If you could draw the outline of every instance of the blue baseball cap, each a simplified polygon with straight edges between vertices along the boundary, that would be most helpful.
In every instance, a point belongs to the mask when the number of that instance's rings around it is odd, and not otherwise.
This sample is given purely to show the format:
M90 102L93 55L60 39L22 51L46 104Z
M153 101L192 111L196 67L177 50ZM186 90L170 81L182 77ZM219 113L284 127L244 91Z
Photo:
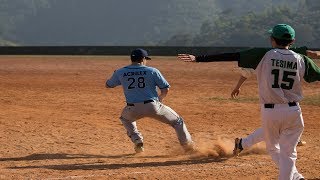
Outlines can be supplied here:
M148 57L148 54L146 50L140 48L133 50L131 53L131 60L139 60L145 58L148 60L152 60L150 59L152 58Z
M272 37L282 40L293 40L295 37L295 31L290 25L284 24L279 24L275 26L270 30L269 29L269 33L270 33Z

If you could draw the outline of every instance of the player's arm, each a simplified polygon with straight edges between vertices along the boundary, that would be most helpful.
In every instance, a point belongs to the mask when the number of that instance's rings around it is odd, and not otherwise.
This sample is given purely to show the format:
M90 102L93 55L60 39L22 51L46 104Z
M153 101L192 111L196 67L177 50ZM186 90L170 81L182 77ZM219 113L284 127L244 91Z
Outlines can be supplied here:
M229 61L237 61L239 67L247 68L251 68L255 69L266 52L267 52L272 49L270 48L249 48L251 49L243 50L238 52L232 53L226 53L207 55L203 55L197 56L190 54L178 54L178 59L179 59L185 62L208 62ZM300 54L306 55L312 58L317 59L315 58L320 58L320 53L319 51L315 51L307 50L307 47L303 46L305 47L292 48L290 49Z
M307 49L306 54L309 58L316 59L320 59L320 51L316 51L308 50Z
M196 57L194 55L188 54L178 54L178 59L179 59L185 62L196 62Z
M178 59L179 59L185 62L210 62L227 61L239 61L240 57L240 54L238 53L223 53L219 54L205 55L196 56L189 54L178 54Z
M247 78L241 75L240 78L237 83L234 89L231 94L231 98L233 98L233 99L237 97L239 95L240 91L240 89L245 81L247 80Z
M107 88L113 88L119 85L121 85L121 83L118 78L117 74L117 70L116 72L115 70L111 78L106 81L105 86Z
M153 77L157 86L160 90L160 94L158 96L160 102L166 97L169 91L170 85L166 80L159 70L155 68L154 69L153 73Z
M305 81L311 83L311 82L320 81L320 69L317 65L316 63L306 56L303 56L305 64L305 68L304 79Z
M167 95L169 91L169 88L163 88L165 89L160 89L159 100L161 103L163 100Z
M234 69L237 70L239 74L241 74L240 78L234 89L231 93L231 98L235 98L239 95L240 91L240 89L246 80L247 79L254 75L255 74L255 70L251 68L240 68L242 67Z
M238 52L240 53L240 58L238 62L238 66L244 68L249 68L256 69L263 57L271 48L253 48L246 50ZM310 51L306 49L308 48L304 46L303 47L299 47L291 48L289 49L295 52L303 55L307 55L308 51L310 55L315 54Z

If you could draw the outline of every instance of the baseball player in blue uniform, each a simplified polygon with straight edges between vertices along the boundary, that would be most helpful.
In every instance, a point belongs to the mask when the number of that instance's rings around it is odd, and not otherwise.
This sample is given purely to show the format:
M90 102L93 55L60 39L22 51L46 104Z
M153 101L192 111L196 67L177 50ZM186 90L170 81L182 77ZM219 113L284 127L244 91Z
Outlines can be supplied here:
M143 137L137 127L136 121L145 117L150 117L167 124L174 128L180 143L186 151L194 150L194 144L190 134L182 117L169 107L163 104L162 101L166 96L169 90L170 85L163 76L158 69L146 66L147 60L151 59L144 49L136 49L131 52L131 65L126 66L115 71L110 79L106 80L106 88L113 88L120 85L122 86L127 103L122 112L120 119L126 130L129 137L134 144L136 153L139 153L144 151ZM157 93L159 88L160 94Z

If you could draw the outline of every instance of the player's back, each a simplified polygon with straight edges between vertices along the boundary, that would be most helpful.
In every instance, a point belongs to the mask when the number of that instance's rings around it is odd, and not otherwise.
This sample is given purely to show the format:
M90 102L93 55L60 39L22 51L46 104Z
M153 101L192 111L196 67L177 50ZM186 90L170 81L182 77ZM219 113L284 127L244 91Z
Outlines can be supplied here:
M128 103L133 103L142 102L148 100L158 100L157 87L162 88L166 88L170 86L161 74L160 71L155 68L142 65L130 65L122 68L116 71L119 80L121 84Z
M304 75L304 67L305 65L302 56L290 50L286 49L273 49L268 51L260 62L256 70L257 74L259 88L260 102L263 104L271 103L278 104L282 104L290 102L299 102L302 98L302 94L301 79Z

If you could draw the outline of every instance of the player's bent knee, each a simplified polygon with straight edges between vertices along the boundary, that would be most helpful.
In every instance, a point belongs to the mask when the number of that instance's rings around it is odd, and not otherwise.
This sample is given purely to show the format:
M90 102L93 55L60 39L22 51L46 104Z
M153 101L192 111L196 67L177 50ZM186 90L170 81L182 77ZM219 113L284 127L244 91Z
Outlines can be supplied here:
M130 120L125 118L122 116L118 118L122 121L120 122L132 122Z
M184 122L184 121L182 117L177 117L179 118L172 122L174 123L170 124L173 126L171 127L182 126Z

